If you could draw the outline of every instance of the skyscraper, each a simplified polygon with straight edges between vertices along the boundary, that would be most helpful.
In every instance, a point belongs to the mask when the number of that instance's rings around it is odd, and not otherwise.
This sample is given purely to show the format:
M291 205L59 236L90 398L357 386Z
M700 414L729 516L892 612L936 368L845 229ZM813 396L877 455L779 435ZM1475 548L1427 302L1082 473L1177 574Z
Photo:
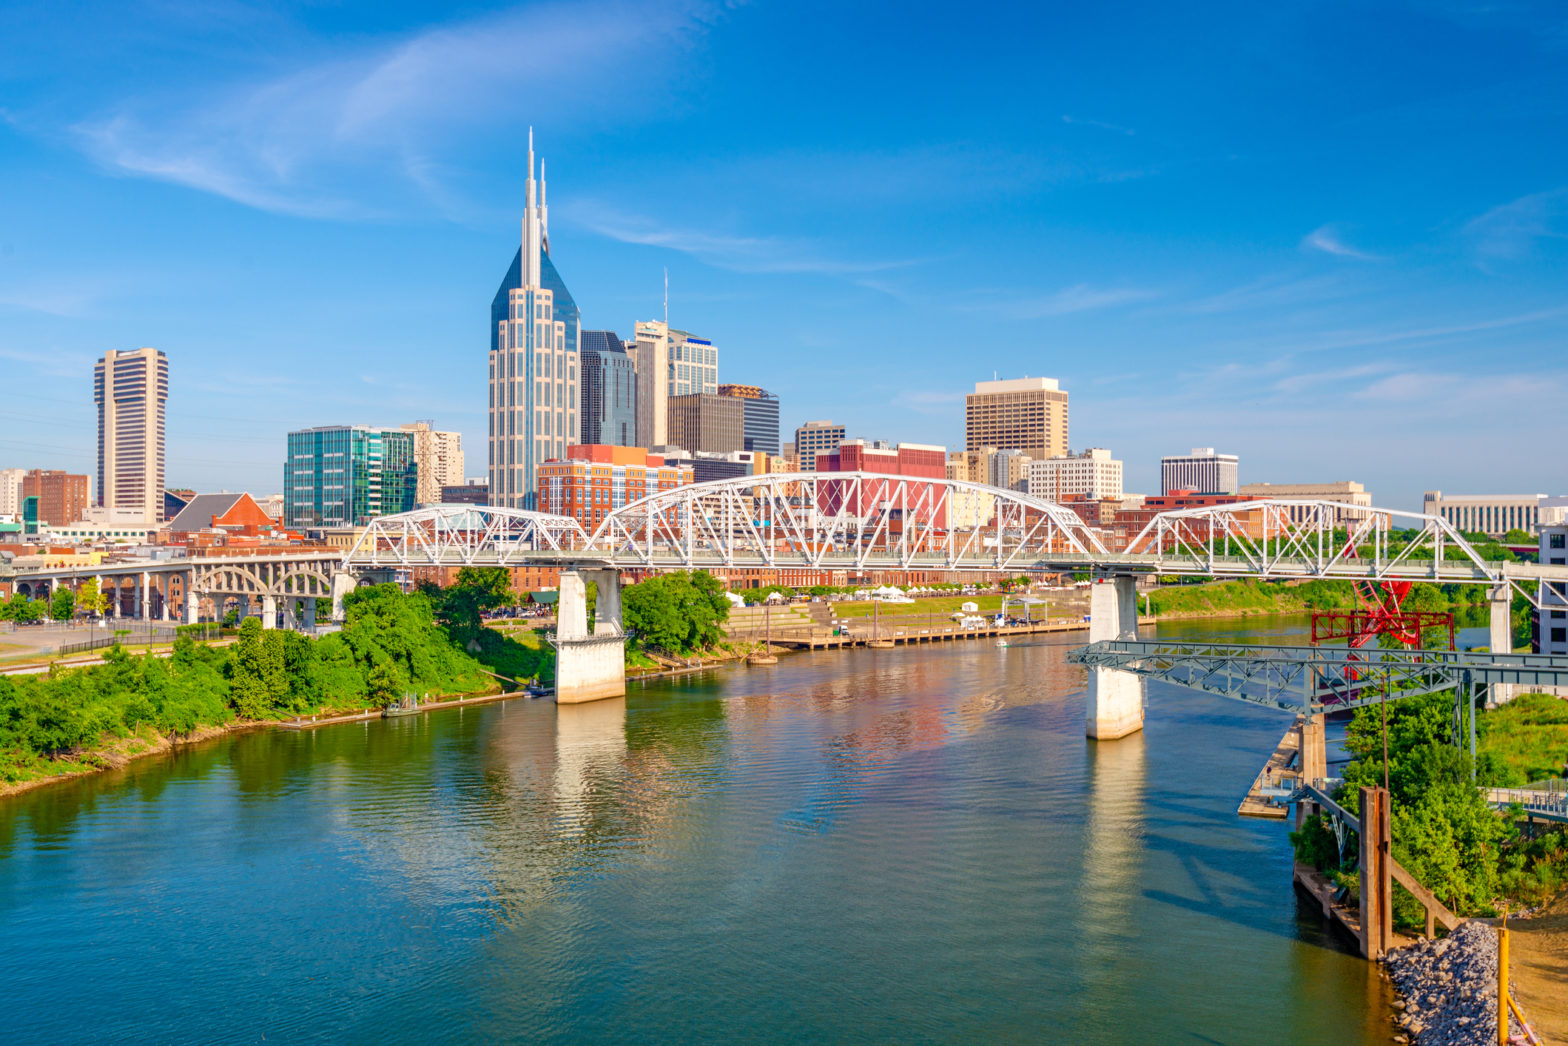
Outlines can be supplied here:
M744 417L743 402L737 398L712 394L694 393L670 397L668 404L667 430L670 444L691 452L731 453L744 449Z
M413 459L417 469L416 503L433 504L442 502L442 486L462 484L464 477L464 457L460 432L434 430L430 421L420 421L400 426L413 435Z
M779 402L777 396L756 386L733 384L718 385L718 395L743 399L744 414L744 450L764 453L775 457L780 455Z
M580 364L580 443L591 445L637 446L637 378L633 361L614 331L581 331Z
M667 426L668 400L674 396L717 392L718 351L710 341L670 327L663 321L643 321L636 324L634 345L628 347L637 371L637 426L639 443L645 446L662 446L670 443Z
M1190 455L1161 457L1162 496L1180 490L1201 493L1236 495L1239 489L1239 461L1236 455L1217 453L1214 448L1193 448Z
M537 187L534 178L534 149L530 130L522 243L492 303L489 363L489 478L493 505L529 509L536 508L535 475L539 462L564 456L566 447L579 439L579 311L550 258L543 167Z
M107 510L130 510L149 525L162 521L165 478L165 405L168 393L168 366L165 354L151 347L128 351L109 350L94 366L94 396L98 409L98 467L97 504Z
M807 422L796 430L794 447L798 460L798 469L803 472L818 471L817 462L818 455L835 453L845 438L846 427L831 421L822 420Z
M291 528L346 526L360 526L377 516L413 510L418 482L414 431L377 429L360 426L326 426L287 433L288 452L284 470L284 524Z
M966 395L966 450L978 450L985 447L1019 450L1036 460L1065 456L1068 452L1068 393L1059 389L1057 380L1046 378L1025 378L976 383L973 393Z

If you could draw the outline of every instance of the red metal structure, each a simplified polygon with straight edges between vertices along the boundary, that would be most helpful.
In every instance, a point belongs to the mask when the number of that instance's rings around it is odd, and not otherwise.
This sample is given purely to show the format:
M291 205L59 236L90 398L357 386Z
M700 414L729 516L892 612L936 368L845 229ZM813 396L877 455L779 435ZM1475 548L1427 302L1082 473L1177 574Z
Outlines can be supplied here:
M1402 606L1414 583L1409 581L1354 581L1353 585L1360 607L1351 611L1315 611L1312 616L1312 645L1342 640L1353 650L1375 645L1379 636L1391 636L1399 645L1413 649L1420 649L1424 631L1433 628L1446 628L1448 635L1448 650L1455 649L1454 619L1452 613L1405 611ZM1355 549L1347 549L1347 557L1355 558Z

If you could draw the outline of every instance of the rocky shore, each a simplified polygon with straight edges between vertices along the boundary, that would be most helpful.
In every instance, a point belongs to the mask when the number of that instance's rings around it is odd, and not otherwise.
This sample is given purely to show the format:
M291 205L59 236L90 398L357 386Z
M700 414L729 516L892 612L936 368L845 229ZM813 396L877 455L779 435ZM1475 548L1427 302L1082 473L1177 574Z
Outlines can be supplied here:
M1394 1004L1400 1011L1397 1021L1406 1034L1400 1037L1421 1046L1486 1046L1496 1042L1497 986L1497 931L1488 924L1469 920L1444 939L1428 940L1391 952L1385 960L1391 979L1403 998ZM1517 1021L1511 1021L1512 1034L1524 1034Z

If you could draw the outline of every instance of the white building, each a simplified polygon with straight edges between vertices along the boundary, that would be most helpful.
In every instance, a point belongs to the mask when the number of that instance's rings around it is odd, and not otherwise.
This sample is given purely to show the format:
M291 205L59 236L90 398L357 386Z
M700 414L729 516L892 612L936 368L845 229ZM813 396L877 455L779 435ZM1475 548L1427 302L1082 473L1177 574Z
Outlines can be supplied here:
M1496 495L1445 495L1440 491L1425 491L1422 510L1427 514L1439 516L1462 532L1481 533L1498 539L1512 529L1519 529L1534 534L1543 525L1562 521L1568 511L1568 498L1536 494Z
M0 516L21 516L21 495L22 483L26 470L18 468L0 469Z
M1549 584L1544 587L1542 595L1543 608L1538 612L1536 635L1537 652L1544 654L1568 655L1568 584ZM1568 566L1568 523L1542 524L1539 533L1539 562L1544 565Z
M165 354L151 347L127 351L108 350L95 366L95 400L98 410L98 447L97 504L105 509L133 509L140 519L153 526L162 520L165 483L165 414L170 374Z
M1266 499L1282 501L1326 501L1344 504L1353 508L1368 508L1372 506L1372 497L1359 482L1348 481L1314 484L1286 484L1254 483L1239 486L1239 494L1244 497L1262 500ZM1303 522L1311 510L1305 506L1298 510L1293 508L1287 510L1292 522ZM1359 517L1358 513L1348 511L1340 512L1338 521Z
M634 341L627 343L627 354L632 357L637 379L637 439L642 446L663 445L669 443L668 420L668 402L671 397L699 393L718 394L718 350L710 341L670 327L664 321L643 321L636 324Z
M441 502L442 486L463 484L464 461L461 432L434 430L429 420L401 425L402 430L413 432L413 454L417 469L415 501L420 504L436 504Z
M1112 458L1110 449L1090 448L1080 454L1034 461L1029 465L1028 494L1053 501L1073 497L1096 499L1120 499L1123 495L1123 461Z
M1191 491L1197 493L1237 494L1239 487L1239 460L1236 455L1216 453L1215 448L1193 448L1189 455L1161 457L1162 494L1169 494L1175 491Z

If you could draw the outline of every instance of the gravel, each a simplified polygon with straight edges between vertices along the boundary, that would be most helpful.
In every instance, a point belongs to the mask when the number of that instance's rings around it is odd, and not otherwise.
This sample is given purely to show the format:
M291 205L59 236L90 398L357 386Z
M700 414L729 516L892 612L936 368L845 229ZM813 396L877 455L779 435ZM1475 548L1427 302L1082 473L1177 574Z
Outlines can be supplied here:
M1384 960L1391 978L1403 999L1395 1003L1398 1024L1417 1046L1488 1046L1496 1042L1497 972L1497 934L1494 926L1469 920L1443 939L1428 940L1391 952ZM1523 1034L1516 1020L1511 1020L1511 1034Z

